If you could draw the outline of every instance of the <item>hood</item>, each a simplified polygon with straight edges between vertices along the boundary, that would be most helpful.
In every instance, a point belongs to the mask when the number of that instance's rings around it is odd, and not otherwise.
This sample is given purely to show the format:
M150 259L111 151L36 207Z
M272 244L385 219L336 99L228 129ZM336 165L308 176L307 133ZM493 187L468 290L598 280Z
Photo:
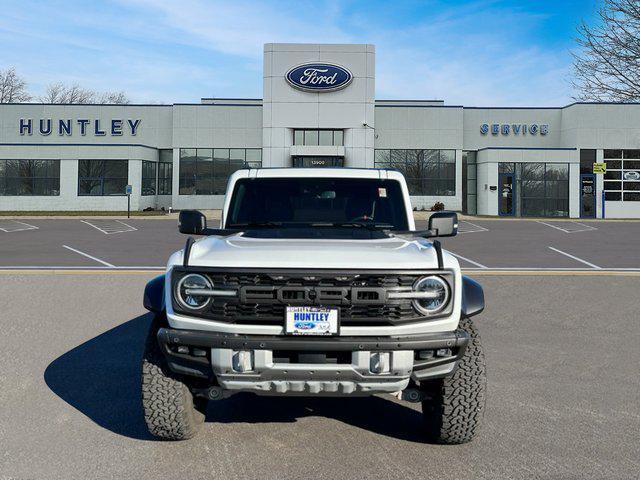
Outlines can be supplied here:
M272 239L245 237L239 234L228 237L207 237L196 242L191 249L189 264L197 266L262 268L297 268L408 269L431 268L438 266L435 250L430 242L421 239L407 240L395 237L380 239L355 240L337 239Z

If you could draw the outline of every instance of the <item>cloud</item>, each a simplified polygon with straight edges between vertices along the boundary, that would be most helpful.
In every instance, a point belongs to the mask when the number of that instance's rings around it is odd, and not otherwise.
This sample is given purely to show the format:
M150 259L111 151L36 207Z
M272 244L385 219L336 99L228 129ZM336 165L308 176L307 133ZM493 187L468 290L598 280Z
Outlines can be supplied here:
M570 102L571 90L567 80L571 61L567 50L569 39L551 41L539 33L550 16L496 1L446 2L340 2L303 0L294 2L242 1L228 2L197 0L115 0L106 3L22 2L6 8L0 20L0 40L7 65L13 64L30 77L33 89L42 90L47 83L60 80L76 81L92 89L125 89L137 101L163 100L167 102L196 101L202 96L261 97L262 45L267 42L318 43L375 43L377 53L377 98L440 98L451 104L480 105L556 105Z

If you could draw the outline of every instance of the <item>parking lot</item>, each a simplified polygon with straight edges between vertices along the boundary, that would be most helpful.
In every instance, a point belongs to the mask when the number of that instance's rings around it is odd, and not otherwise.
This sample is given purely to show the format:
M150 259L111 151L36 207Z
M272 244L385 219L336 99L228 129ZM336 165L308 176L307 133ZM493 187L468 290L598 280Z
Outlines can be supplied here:
M640 222L628 221L585 222L572 220L547 220L543 221L474 219L460 221L460 233L457 237L442 240L443 246L458 257L463 268L469 271L480 270L591 270L640 271L640 249L636 246L640 233ZM176 219L75 219L0 219L0 268L120 268L161 269L170 254L183 247L186 237L178 233ZM418 222L418 228L425 228L425 222Z
M93 479L97 478L317 478L604 479L636 479L640 425L637 308L638 278L626 276L480 276L487 295L487 310L476 320L486 349L489 388L485 421L481 435L470 444L459 446L427 445L419 432L421 417L415 404L402 403L390 396L354 399L292 399L257 397L245 393L210 405L201 435L184 443L154 442L145 431L140 404L140 363L143 341L150 320L141 307L141 292L153 272L60 272L17 274L6 271L0 275L0 295L4 302L1 321L0 360L0 466L1 478Z
M420 407L387 396L347 399L272 398L241 394L210 404L202 434L186 443L155 442L145 431L140 402L140 363L144 338L150 321L141 304L143 286L165 262L168 255L183 246L186 236L178 234L175 219L0 219L0 298L2 302L0 353L0 478L309 478L618 479L637 478L640 437L640 358L637 298L640 287L640 250L637 246L640 222L529 221L474 219L461 221L459 236L442 241L460 260L468 275L484 284L488 309L476 320L486 351L489 388L485 421L481 435L469 445L453 446L428 445L420 433Z

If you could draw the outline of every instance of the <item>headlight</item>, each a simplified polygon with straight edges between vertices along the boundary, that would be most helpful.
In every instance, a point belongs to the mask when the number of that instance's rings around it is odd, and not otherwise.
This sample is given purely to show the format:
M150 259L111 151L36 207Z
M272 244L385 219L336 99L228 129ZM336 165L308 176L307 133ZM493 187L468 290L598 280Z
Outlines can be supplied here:
M206 290L210 291L213 288L211 282L204 276L197 274L189 274L180 279L176 287L176 298L182 307L194 310L198 310L204 308L211 301L211 296L203 295L198 295L193 291L202 290Z
M427 315L432 315L441 311L446 307L450 299L451 295L449 284L445 280L438 276L423 277L416 281L413 287L414 292L424 293L424 297L413 300L413 306L421 313Z

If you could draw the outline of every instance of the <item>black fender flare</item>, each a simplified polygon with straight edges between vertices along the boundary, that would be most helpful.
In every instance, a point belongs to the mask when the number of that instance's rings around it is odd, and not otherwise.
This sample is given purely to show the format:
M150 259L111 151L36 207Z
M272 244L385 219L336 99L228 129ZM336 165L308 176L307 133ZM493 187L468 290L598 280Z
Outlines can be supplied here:
M468 277L464 276L462 278L462 296L461 317L470 317L481 313L485 309L484 292L482 286L478 283Z
M145 287L143 302L144 307L151 312L160 313L165 310L165 274L162 274L149 281Z

